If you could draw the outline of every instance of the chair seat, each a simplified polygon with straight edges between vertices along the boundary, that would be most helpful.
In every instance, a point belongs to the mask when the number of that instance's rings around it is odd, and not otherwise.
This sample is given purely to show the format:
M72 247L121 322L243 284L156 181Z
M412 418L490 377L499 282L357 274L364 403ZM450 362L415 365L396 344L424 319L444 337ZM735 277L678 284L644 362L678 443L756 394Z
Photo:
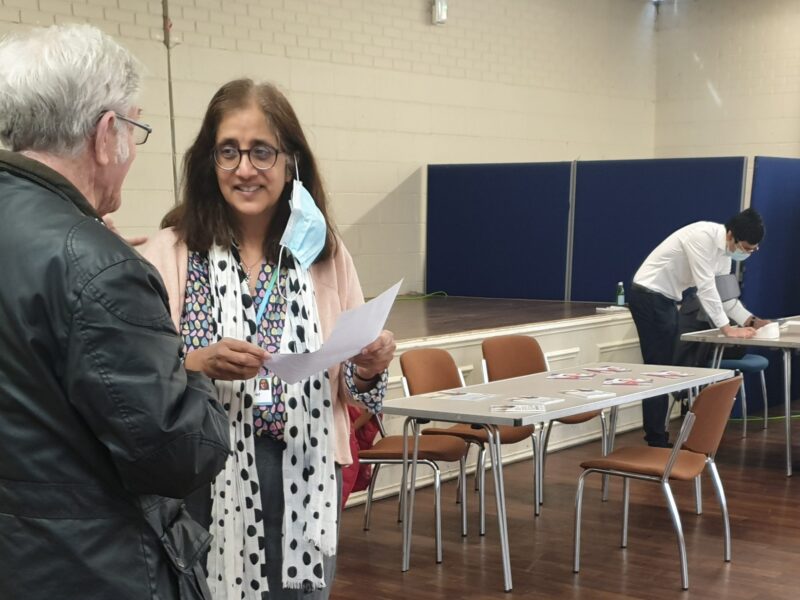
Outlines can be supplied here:
M437 436L456 436L466 441L474 443L483 444L488 443L488 434L485 429L481 428L477 429L468 424L456 424L451 427L443 428L427 428L421 432L426 435ZM498 429L500 436L501 443L506 444L516 443L527 439L533 434L535 429L533 425L523 426L504 426L500 425Z
M750 373L757 373L766 369L769 365L769 360L763 356L755 354L746 354L739 359L723 359L720 364L720 368L725 369L737 370L741 372Z
M556 419L557 422L565 424L577 424L585 422L597 417L603 412L599 410L597 411L592 411L571 416L558 419Z
M583 462L580 466L584 469L599 469L616 470L659 477L663 476L666 465L673 449L643 446L645 447L627 447L616 450L607 456ZM706 459L705 455L687 450L681 450L671 472L671 479L682 480L691 480L702 472L705 466Z
M449 462L458 461L466 454L467 450L466 442L457 436L434 436L428 437L420 436L419 441L418 459L423 460L428 460ZM403 459L403 436L394 435L379 439L369 450L359 450L359 459L373 459L380 460ZM409 439L408 458L412 458L413 448L413 440Z

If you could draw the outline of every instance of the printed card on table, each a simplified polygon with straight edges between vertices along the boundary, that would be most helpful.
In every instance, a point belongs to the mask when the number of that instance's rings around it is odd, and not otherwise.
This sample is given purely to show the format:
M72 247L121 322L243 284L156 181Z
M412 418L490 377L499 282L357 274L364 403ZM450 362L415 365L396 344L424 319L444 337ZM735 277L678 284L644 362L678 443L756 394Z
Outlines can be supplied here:
M587 399L595 400L611 398L616 396L616 393L608 391L588 388L580 388L567 390L562 393Z
M501 405L491 405L491 412L536 413L545 412L547 408L543 405L537 404L538 405L528 404L505 404Z
M566 373L552 373L548 374L547 379L571 380L580 380L589 379L595 376L595 373L575 372L568 372Z
M677 379L689 376L689 373L671 370L664 370L660 371L645 372L641 374L643 375L653 377L667 378L672 379Z
M645 386L653 384L653 379L638 378L614 378L603 381L604 385L634 386Z
M475 402L492 398L496 395L495 394L491 394L453 390L446 390L424 395L435 400L455 400Z
M506 399L506 401L513 404L528 405L535 405L548 406L564 402L564 400L560 398L547 397L530 395L522 395L520 396L510 397Z
M591 367L586 367L585 370L597 373L602 373L606 374L615 373L628 372L631 370L629 368L621 367L620 366L606 365L607 366Z

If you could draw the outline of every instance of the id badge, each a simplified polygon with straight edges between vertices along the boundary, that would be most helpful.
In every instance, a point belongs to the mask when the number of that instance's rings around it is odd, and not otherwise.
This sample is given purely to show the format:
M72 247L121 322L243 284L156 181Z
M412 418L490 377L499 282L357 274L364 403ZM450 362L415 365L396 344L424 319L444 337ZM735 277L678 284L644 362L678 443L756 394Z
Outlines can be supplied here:
M256 377L256 383L255 404L260 407L272 406L273 400L271 389L271 378L266 376Z

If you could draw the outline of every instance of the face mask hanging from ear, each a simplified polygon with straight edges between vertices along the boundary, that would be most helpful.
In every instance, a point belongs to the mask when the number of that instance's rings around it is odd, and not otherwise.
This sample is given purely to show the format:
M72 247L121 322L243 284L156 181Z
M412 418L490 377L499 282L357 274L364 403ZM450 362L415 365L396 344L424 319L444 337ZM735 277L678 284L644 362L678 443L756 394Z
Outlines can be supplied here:
M291 252L299 266L304 270L308 269L323 249L326 241L327 229L325 219L313 198L300 181L296 155L295 162L296 178L293 182L293 188L290 203L291 212L285 229L279 244Z

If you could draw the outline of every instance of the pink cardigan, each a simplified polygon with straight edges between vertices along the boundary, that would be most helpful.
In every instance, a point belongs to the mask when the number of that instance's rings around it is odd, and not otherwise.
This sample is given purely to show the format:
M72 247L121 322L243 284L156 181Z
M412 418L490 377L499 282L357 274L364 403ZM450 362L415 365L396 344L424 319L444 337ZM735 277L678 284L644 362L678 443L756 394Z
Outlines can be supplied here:
M363 304L363 294L351 256L340 239L338 250L333 258L313 265L311 269L324 339L329 336L336 320L341 312ZM180 332L180 320L185 300L188 263L188 249L171 228L160 231L149 239L147 243L139 247L140 253L157 268L161 275L169 295L170 312L176 327ZM340 364L329 369L333 407L335 459L339 465L349 465L352 461L349 442L350 423L345 403L353 399L341 375Z

